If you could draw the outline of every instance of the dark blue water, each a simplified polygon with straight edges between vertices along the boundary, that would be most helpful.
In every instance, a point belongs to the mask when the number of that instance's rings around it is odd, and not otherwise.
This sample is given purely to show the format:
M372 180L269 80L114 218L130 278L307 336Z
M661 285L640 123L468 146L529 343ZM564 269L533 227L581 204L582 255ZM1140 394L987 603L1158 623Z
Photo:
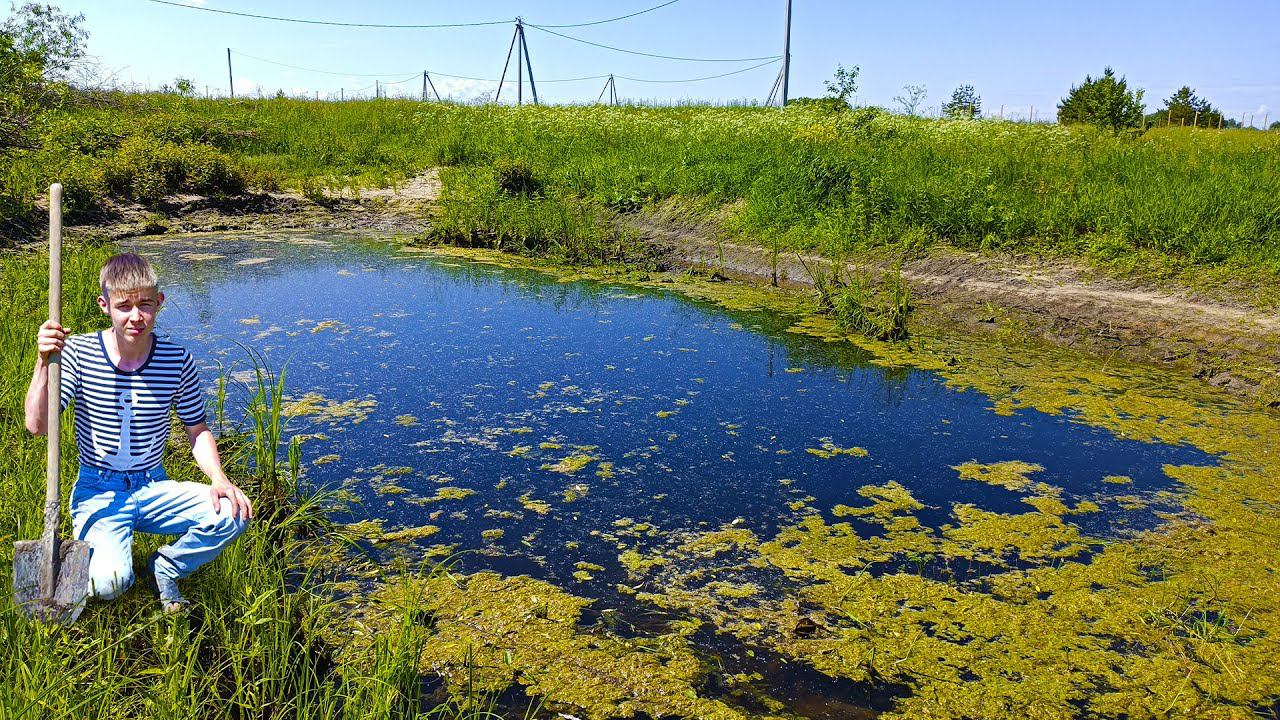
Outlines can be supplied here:
M568 584L578 560L606 566L597 583L617 581L616 541L599 536L625 517L663 531L712 528L735 520L765 536L803 513L865 503L855 492L862 485L899 481L927 506L920 520L935 527L948 521L952 503L969 502L999 512L1027 512L1023 494L957 478L954 464L1020 460L1045 466L1031 479L1062 487L1067 503L1103 495L1146 494L1172 486L1160 466L1211 461L1195 449L1129 441L1063 417L1024 411L1008 418L994 414L984 394L952 390L930 372L877 369L852 346L815 341L783 332L789 321L766 313L732 313L671 294L589 282L559 283L542 275L401 252L390 245L352 238L287 235L273 240L219 237L193 249L190 239L140 247L161 261L168 298L160 328L196 352L210 385L220 366L244 371L251 365L238 343L262 349L273 367L286 367L290 395L315 391L334 401L376 400L363 423L293 420L291 432L325 434L304 444L308 462L336 454L337 460L308 466L307 481L322 488L345 485L362 500L351 505L351 519L384 518L389 529L431 522L442 530L423 544L450 543L487 552L466 557L465 567L527 572ZM1123 512L1113 510L1070 518L1090 535L1107 536L1156 523L1152 509ZM864 447L869 456L821 459L805 451L823 444ZM544 469L577 452L597 458L572 475ZM422 503L444 485L475 491L464 499ZM1120 487L1101 483L1106 475L1128 475L1134 484ZM520 497L549 504L545 516L526 509ZM223 254L222 259L192 259L191 252ZM612 463L612 478L598 475L602 463ZM386 492L388 479L409 492ZM480 533L503 529L496 541Z

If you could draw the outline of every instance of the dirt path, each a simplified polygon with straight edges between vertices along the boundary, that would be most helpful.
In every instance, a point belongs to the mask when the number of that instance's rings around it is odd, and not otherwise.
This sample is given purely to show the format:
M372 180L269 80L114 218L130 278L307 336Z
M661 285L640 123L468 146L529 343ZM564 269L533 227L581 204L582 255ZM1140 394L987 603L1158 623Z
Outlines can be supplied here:
M357 190L357 197L362 200L383 200L401 207L431 203L439 199L442 188L438 170L432 168L394 187Z
M340 192L326 192L324 201L318 203L292 192L253 193L221 198L184 194L167 197L154 208L119 201L91 217L75 219L67 228L71 237L120 240L141 235L306 228L349 229L397 235L415 235L428 229L431 209L439 197L441 188L438 171L430 169L393 187ZM37 227L31 234L36 242L43 242Z
M1280 405L1280 315L1238 305L1192 297L1189 293L1123 284L1112 280L1088 277L1086 269L1063 262L1023 261L953 251L904 263L903 276L910 283L919 314L929 321L980 333L1013 330L1103 357L1115 357L1176 367L1240 395L1255 396L1267 404ZM660 213L644 213L626 218L626 224L680 265L697 266L729 276L769 280L776 271L780 285L813 286L806 267L827 267L828 261L816 255L781 254L775 262L769 249L725 241L712 223L674 220ZM885 263L848 263L848 272L886 270Z

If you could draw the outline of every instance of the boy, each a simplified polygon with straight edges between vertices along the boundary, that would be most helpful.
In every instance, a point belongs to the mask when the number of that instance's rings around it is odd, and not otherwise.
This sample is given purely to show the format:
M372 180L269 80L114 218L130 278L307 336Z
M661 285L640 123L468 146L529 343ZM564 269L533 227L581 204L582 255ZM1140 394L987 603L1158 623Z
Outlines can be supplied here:
M225 476L214 437L205 421L204 402L192 356L185 349L154 334L155 317L165 299L149 261L131 252L111 257L101 269L98 305L111 321L109 330L68 337L68 329L49 320L40 327L37 343L39 354L25 400L25 425L34 435L45 435L49 356L60 351L62 368L61 409L75 399L75 432L80 468L70 501L74 536L90 543L90 593L111 600L127 590L134 580L131 551L133 531L181 536L151 557L149 564L163 609L172 612L186 605L176 582L215 557L243 532L253 512L248 497ZM170 406L175 409L186 430L195 461L212 484L169 481L160 463L168 435Z

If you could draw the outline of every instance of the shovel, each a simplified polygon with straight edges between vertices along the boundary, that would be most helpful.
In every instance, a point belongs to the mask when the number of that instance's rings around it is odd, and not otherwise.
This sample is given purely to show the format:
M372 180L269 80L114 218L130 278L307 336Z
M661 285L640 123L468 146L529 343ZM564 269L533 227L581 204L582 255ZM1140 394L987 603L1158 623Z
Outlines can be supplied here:
M90 548L87 542L75 541L60 542L58 535L60 520L60 429L61 373L59 352L49 357L47 405L47 491L44 509L43 535L40 540L16 541L14 556L14 600L27 616L47 623L68 624L74 621L84 608L88 593ZM54 322L61 323L61 215L62 185L55 183L50 188L50 231L49 316Z

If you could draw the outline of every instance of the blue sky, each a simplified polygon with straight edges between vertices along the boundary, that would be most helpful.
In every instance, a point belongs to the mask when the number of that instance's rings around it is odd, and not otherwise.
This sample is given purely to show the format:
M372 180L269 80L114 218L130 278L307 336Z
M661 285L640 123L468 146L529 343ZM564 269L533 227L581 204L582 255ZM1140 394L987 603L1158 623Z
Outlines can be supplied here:
M973 84L988 114L1045 117L1072 85L1110 65L1146 92L1147 107L1154 109L1179 86L1187 83L1232 117L1280 120L1280 3L1274 0L1126 2L1083 0L1068 3L922 0L911 3L793 0L791 97L820 95L838 63L861 66L858 103L891 107L905 84L926 86L925 108L934 112L958 84ZM64 11L85 13L92 52L119 83L155 87L181 76L193 79L199 91L227 92L226 47L233 48L237 93L349 94L374 82L414 78L392 87L392 93L420 93L422 69L430 70L440 93L467 100L493 90L497 83L444 77L448 74L497 79L512 35L512 25L443 29L363 29L294 24L221 15L138 0L62 0ZM785 0L680 0L671 5L616 23L557 30L589 41L649 53L708 58L768 57L781 54ZM366 0L356 3L327 0L179 0L208 8L303 18L362 23L439 23L507 20L521 14L529 23L546 25L592 21L650 8L664 0L597 2ZM612 74L641 79L688 79L745 69L759 62L682 62L607 51L528 28L526 34L541 97L549 102L587 102L597 98L604 80L552 83L556 79ZM666 101L764 99L778 73L777 63L731 76L694 83L671 84L616 80L621 98ZM352 75L326 75L270 65L248 56Z

